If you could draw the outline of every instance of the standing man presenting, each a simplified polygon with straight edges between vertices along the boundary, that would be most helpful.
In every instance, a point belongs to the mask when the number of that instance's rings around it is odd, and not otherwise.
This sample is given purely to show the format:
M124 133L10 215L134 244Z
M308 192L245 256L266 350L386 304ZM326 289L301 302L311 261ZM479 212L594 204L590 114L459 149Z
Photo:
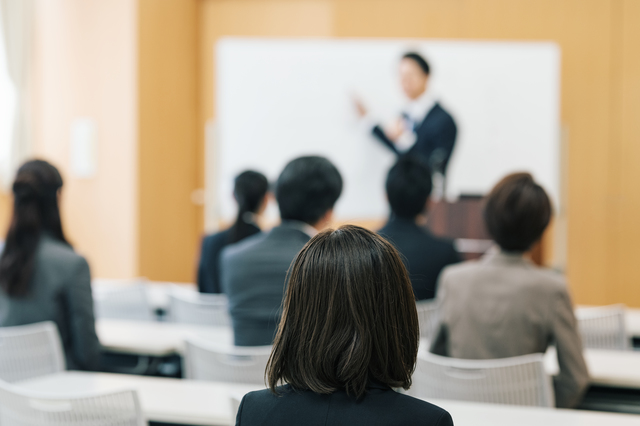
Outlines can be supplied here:
M450 157L454 148L457 132L457 127L451 115L441 107L428 89L430 70L429 64L421 55L412 52L404 55L400 63L399 73L402 89L409 101L402 113L393 126L384 129L378 124L374 125L372 129L373 135L399 156L406 154L412 156L421 156L428 165L434 174L439 174L444 178ZM367 116L367 109L360 101L356 100L356 107L360 116L364 118Z

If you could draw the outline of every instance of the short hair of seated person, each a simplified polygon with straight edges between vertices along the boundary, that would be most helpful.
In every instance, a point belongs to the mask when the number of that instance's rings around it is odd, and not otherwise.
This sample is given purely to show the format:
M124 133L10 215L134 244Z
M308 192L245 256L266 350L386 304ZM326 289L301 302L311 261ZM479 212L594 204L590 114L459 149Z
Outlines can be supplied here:
M370 380L375 380L391 387L409 388L416 361L419 339L418 321L414 296L408 274L396 249L382 237L363 228L347 225L335 230L330 229L320 233L310 240L296 257L290 271L281 320L267 369L268 386L277 394L277 383L286 382L295 389L310 390L319 394L329 394L339 389L345 389L347 393L356 397L363 396Z
M342 191L343 183L342 178L338 170L328 159L318 156L307 156L294 159L285 166L276 183L275 194L282 220L297 220L308 224L312 226L317 224L334 206Z
M394 166L388 172L386 183L386 191L391 210L394 215L401 218L414 219L426 210L426 205L432 191L432 183L431 172L427 164L418 157L409 156L405 156L400 158Z
M552 214L552 209L550 199L542 187L534 181L530 173L513 173L503 178L492 190L487 198L484 211L484 219L489 233L495 241L506 252L524 252L529 250L542 236L550 221Z

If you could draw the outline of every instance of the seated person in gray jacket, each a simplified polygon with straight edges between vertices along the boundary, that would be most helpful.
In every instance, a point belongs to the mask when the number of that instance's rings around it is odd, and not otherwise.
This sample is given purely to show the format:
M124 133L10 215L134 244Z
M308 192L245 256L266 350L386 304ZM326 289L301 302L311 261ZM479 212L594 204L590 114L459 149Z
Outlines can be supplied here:
M518 356L535 353L544 353L552 343L556 346L560 372L554 379L555 398L557 407L574 407L579 403L589 383L588 371L583 357L581 340L578 332L572 304L565 280L560 274L533 264L527 257L527 253L541 237L550 220L552 212L550 201L546 193L528 173L516 173L506 177L493 188L486 201L484 217L488 231L500 248L485 255L481 260L447 267L441 275L438 294L441 305L441 324L430 350L437 354L463 359L492 359Z
M301 249L317 231L328 225L332 217L333 208L342 191L342 179L340 173L330 161L322 157L311 156L297 158L286 165L276 182L275 195L280 210L281 224L270 231L252 236L223 250L220 263L222 289L228 298L230 315L232 319L235 346L252 346L271 345L280 319L280 310L288 270L292 261Z
M86 260L75 252L65 238L62 228L58 203L63 181L57 169L46 161L34 160L21 165L13 184L14 206L13 215L0 261L0 326L15 326L53 320L57 326L65 352L67 369L96 370L100 368L101 348L95 329L90 271Z

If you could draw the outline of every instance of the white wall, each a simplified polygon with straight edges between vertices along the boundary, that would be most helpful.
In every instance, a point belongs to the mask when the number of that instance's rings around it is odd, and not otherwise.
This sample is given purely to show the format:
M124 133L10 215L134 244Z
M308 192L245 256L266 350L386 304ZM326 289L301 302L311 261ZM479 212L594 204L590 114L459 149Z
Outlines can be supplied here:
M352 103L353 94L361 97L383 124L393 120L406 102L399 87L397 72L398 61L405 51L419 51L431 62L432 72L430 89L455 118L459 130L457 144L449 167L447 196L452 199L463 193L484 194L505 174L517 170L530 170L558 202L559 120L559 78L560 56L558 48L552 43L471 42L420 40L254 39L230 38L219 42L217 48L218 173L217 204L221 218L230 219L234 213L233 203L229 203L233 176L247 168L255 168L275 180L286 163L297 156L315 154L327 156L338 166L345 180L345 190L336 210L338 219L380 218L387 214L384 184L385 174L394 161L394 155L371 137L356 116Z

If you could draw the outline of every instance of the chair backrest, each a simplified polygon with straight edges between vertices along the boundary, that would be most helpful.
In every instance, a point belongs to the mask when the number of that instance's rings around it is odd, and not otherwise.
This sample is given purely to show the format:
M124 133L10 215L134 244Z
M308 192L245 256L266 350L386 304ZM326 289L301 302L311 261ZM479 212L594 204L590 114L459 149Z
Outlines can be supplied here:
M419 323L420 333L421 338L431 340L436 332L439 322L439 305L436 299L416 302L416 305Z
M232 424L235 424L236 419L242 399L244 395L240 393L234 393L230 395L231 416L232 414L231 420L232 418Z
M611 305L609 306L581 308L576 309L576 315L578 326L582 339L583 347L597 349L626 350L631 348L629 336L627 334L625 324L625 309L624 305Z
M464 360L444 357L428 353L418 355L418 361L413 378L413 385L409 393L420 398L433 398L528 406L554 407L554 398L551 377L546 374L542 354L534 354L510 358L487 360Z
M95 426L142 426L146 425L137 395L135 391L129 390L88 396L62 397L32 393L6 383L0 383L0 425L5 426L62 426L72 425Z
M154 321L156 318L149 300L146 286L143 280L132 280L125 282L123 281L118 284L107 284L108 280L99 280L101 286L94 289L94 307L96 318L103 318L131 320Z
M201 294L194 291L188 292L184 290L180 291L174 291L169 294L169 319L174 322L203 325L216 326L230 326L231 322L228 310L228 303L225 295L209 294Z
M186 348L183 361L186 379L215 381L222 382L256 384L264 385L264 376L266 367L271 351L271 346L247 347L237 347L217 345L199 338L191 337L185 341Z
M51 321L26 325L0 328L0 380L10 383L64 371L65 367L64 352L58 330L55 324Z

